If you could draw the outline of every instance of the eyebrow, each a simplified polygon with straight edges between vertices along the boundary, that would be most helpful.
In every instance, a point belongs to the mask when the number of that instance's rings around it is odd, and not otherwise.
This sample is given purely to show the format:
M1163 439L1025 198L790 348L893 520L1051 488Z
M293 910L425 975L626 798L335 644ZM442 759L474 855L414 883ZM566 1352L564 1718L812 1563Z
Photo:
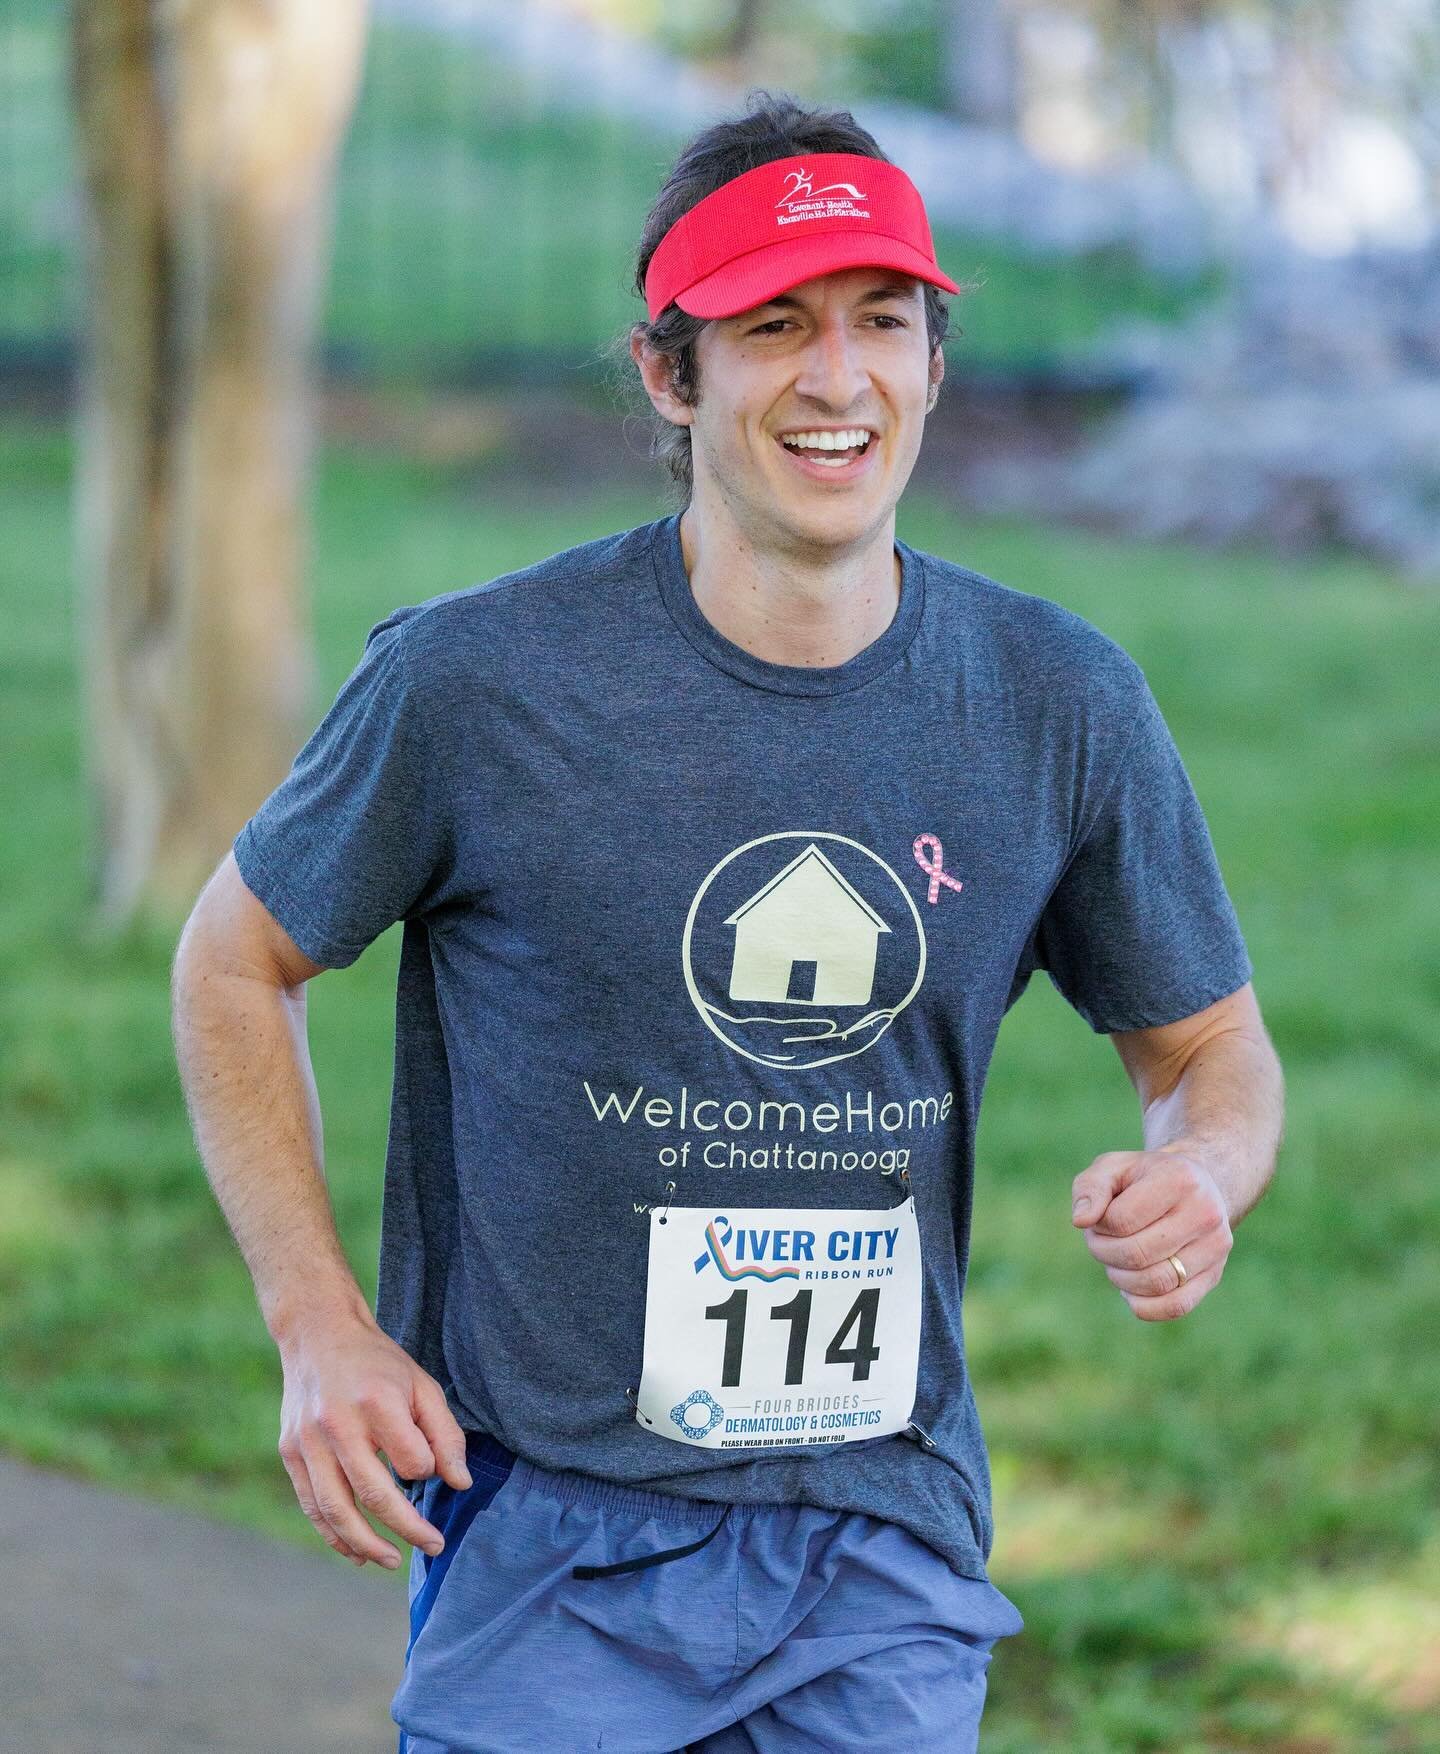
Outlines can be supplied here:
M889 285L874 289L862 295L857 302L862 305L891 301L912 301L915 283ZM804 309L802 301L790 295L782 293L758 306L754 309L777 308Z

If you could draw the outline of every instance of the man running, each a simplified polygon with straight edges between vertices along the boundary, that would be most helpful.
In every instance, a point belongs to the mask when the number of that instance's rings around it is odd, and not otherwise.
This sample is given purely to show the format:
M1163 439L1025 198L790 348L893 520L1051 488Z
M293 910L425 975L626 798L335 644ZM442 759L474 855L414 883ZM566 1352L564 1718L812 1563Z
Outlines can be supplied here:
M966 1368L962 1323L979 1099L1000 1020L1038 968L1119 1051L1143 1104L1145 1150L1103 1150L1075 1179L1075 1226L1138 1317L1181 1316L1218 1282L1237 1221L1264 1190L1279 1134L1280 1076L1250 987L1251 966L1197 800L1143 673L1121 648L1074 612L896 540L894 518L942 378L947 291L919 192L852 117L761 94L682 153L647 222L635 280L648 312L630 338L682 510L395 612L377 625L333 706L206 888L176 953L177 1037L197 1139L285 1366L280 1450L302 1508L328 1543L358 1564L400 1562L363 1510L411 1545L409 1648L392 1706L402 1754L975 1749L993 1644L1024 1624L985 1569L994 1537L987 1452ZM394 921L404 920L377 1306L373 1316L343 1257L323 1187L319 1109L304 1043L304 982L350 962Z

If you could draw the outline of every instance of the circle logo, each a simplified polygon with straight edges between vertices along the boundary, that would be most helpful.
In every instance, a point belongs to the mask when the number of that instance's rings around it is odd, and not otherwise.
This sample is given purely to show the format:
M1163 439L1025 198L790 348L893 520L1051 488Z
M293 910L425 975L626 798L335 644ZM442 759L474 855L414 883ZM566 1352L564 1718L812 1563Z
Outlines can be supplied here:
M842 834L795 830L759 837L727 853L705 877L692 901L684 927L682 960L687 989L706 1026L732 1050L760 1064L787 1069L815 1068L862 1053L880 1038L919 990L925 970L926 944L920 913L894 870L870 849Z
M697 1388L683 1401L671 1409L670 1418L686 1435L695 1438L702 1438L708 1435L724 1416L723 1409L705 1390Z

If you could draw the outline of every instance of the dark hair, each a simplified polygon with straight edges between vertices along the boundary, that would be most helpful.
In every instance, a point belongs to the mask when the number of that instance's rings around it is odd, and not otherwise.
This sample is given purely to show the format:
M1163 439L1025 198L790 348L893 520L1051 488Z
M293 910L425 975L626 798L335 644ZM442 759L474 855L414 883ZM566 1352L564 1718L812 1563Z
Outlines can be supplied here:
M684 214L735 177L772 160L809 153L842 152L890 161L872 136L847 110L808 108L786 93L752 89L747 95L745 114L716 121L682 150L646 217L636 256L634 290L643 299L649 262L669 228ZM700 400L696 340L708 323L670 304L653 323L642 320L630 326L608 351L629 365L631 338L637 333L671 361L671 384L676 397L692 406ZM653 421L650 453L668 471L678 505L687 504L694 487L690 428L664 419L646 400L645 407ZM923 284L926 326L932 354L949 332L950 316L945 292L928 282ZM634 384L629 371L623 373L627 389ZM964 283L962 291L973 290L976 283Z

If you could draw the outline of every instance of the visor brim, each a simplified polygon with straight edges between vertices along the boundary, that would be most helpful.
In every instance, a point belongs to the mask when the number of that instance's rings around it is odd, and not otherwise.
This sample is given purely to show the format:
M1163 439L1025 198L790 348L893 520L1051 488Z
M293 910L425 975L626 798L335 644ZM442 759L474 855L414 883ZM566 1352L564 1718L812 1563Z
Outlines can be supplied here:
M729 317L754 308L808 280L841 270L861 267L890 268L957 294L961 289L913 244L866 229L778 240L732 260L677 294L674 302L687 313L707 320Z

